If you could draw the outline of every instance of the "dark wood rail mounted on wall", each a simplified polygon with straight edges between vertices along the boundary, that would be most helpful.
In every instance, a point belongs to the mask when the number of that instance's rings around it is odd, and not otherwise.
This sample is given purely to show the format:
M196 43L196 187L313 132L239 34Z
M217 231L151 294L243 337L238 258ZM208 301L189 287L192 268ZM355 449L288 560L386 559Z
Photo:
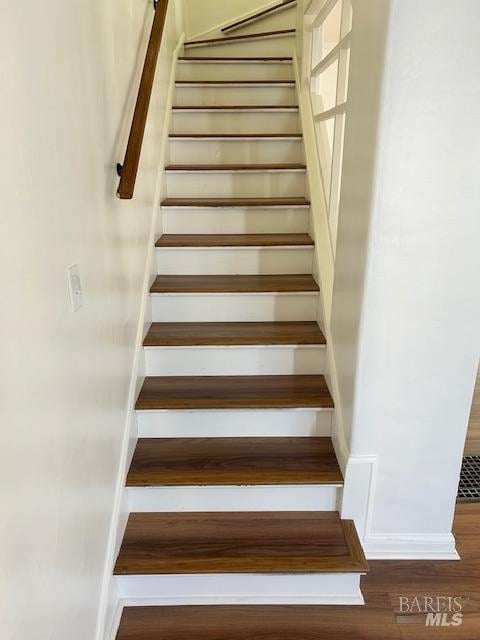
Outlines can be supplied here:
M155 10L155 16L153 22L141 78L133 117L123 165L117 167L120 176L120 180L117 194L120 199L132 199L134 192L140 157L152 91L158 57L161 44L168 6L168 0L159 0L154 4Z

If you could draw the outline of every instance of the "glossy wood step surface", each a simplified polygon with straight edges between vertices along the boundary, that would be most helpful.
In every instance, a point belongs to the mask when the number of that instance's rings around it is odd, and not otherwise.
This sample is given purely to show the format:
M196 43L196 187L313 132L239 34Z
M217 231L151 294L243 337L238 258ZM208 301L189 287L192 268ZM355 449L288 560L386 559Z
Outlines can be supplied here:
M326 345L326 340L317 323L312 321L279 321L271 322L156 322L151 325L144 340L144 346L149 347L174 346L254 345Z
M306 165L301 163L280 163L274 164L269 164L193 164L189 165L185 164L169 165L165 167L165 171L177 173L182 172L190 173L195 172L245 172L296 171L306 171Z
M178 80L175 84L179 87L189 87L202 85L209 86L245 86L249 87L278 86L286 86L295 87L295 80Z
M259 247L304 246L313 246L314 242L308 234L164 234L156 241L156 247L161 248L198 247Z
M188 41L184 43L185 48L189 48L201 46L205 46L232 43L250 40L265 39L276 37L294 36L296 32L296 29L285 29L281 30L277 30L265 32L260 32L237 36L231 36L220 38L207 39L191 41Z
M246 63L294 63L292 57L257 56L253 57L218 57L211 56L195 57L181 56L178 59L179 62L184 63Z
M161 275L156 278L151 288L151 293L155 294L176 293L273 293L314 292L319 290L317 284L310 274L287 274L285 275L174 275Z
M212 513L131 513L115 568L116 575L135 575L205 573L310 573L364 572L368 568L352 521L342 521L337 512L231 512L225 513L216 512Z
M372 562L369 573L362 578L362 589L367 606L310 606L254 605L124 608L118 640L158 640L163 637L172 640L242 640L457 640L479 640L480 600L478 590L478 578L480 570L480 555L478 551L478 524L480 520L480 504L457 504L454 526L454 533L461 559L456 561L430 560L377 560ZM396 621L400 610L399 594L438 596L442 598L449 594L461 594L464 614L461 627L425 627L425 615L419 618L414 609L409 618Z
M206 134L194 133L170 134L169 135L170 140L227 140L225 141L244 140L301 140L303 137L302 133L294 134L274 133L270 134L259 134L255 133L249 134L220 134L208 133Z
M418 640L453 639L473 640L479 636L480 604L478 586L480 571L480 555L478 551L478 524L480 520L480 504L457 504L454 533L461 557L459 561L425 560L372 561L369 574L362 578L362 589L367 606L342 606L254 605L146 607L128 607L124 609L117 640L220 640ZM464 617L461 627L436 627L429 629L425 627L425 616L419 619L415 610L408 619L402 618L402 622L411 624L398 624L399 594L444 596L449 593L462 595Z
M274 112L278 111L282 112L286 111L295 112L299 109L298 105L190 105L186 106L172 106L172 112L194 112L201 111L205 112L228 111L253 111L258 112L269 111Z
M174 376L146 377L136 404L136 410L183 410L206 409L278 409L301 408L332 409L334 405L323 375L283 375L279 376Z
M306 208L310 207L310 201L302 197L284 197L280 198L167 198L161 202L161 207L180 208L272 208L278 207L285 208L293 208L297 207Z
M397 640L402 640L389 597L371 597L367 607L325 605L321 606L307 605L255 605L126 607L123 611L117 640ZM432 630L431 640L435 638L440 629ZM413 637L403 636L404 640Z
M240 438L145 438L138 441L127 478L127 486L134 487L157 486L222 485L328 484L342 484L343 480L331 441L329 437L295 438Z

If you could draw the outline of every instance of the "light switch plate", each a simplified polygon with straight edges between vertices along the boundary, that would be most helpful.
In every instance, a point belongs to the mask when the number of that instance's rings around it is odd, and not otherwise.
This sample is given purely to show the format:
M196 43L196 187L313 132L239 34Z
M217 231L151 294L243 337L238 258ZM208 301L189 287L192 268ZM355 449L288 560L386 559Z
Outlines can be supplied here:
M83 295L80 277L79 268L77 264L75 264L68 268L67 273L68 282L70 298L71 310L74 312L78 311L82 308L83 302Z

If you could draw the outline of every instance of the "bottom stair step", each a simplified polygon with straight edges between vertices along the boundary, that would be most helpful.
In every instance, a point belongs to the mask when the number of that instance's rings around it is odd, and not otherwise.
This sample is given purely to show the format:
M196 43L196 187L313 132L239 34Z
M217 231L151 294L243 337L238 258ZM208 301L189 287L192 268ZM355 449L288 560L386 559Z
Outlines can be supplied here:
M384 640L400 640L401 636L387 596L370 597L369 607L344 608L305 606L228 606L152 607L129 607L124 609L117 640L309 640Z
M337 512L276 512L218 513L132 513L129 518L122 545L115 568L115 575L204 574L237 574L242 573L269 574L363 573L369 569L354 527L353 521L341 520Z

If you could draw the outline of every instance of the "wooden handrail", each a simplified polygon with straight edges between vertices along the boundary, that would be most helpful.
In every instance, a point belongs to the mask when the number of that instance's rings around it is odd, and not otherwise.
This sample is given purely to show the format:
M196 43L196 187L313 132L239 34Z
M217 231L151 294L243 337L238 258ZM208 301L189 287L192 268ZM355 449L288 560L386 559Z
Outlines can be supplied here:
M155 16L153 22L141 78L125 156L123 165L119 166L120 181L117 194L120 199L129 199L133 197L146 124L159 52L161 44L168 6L168 0L160 0L156 3Z

